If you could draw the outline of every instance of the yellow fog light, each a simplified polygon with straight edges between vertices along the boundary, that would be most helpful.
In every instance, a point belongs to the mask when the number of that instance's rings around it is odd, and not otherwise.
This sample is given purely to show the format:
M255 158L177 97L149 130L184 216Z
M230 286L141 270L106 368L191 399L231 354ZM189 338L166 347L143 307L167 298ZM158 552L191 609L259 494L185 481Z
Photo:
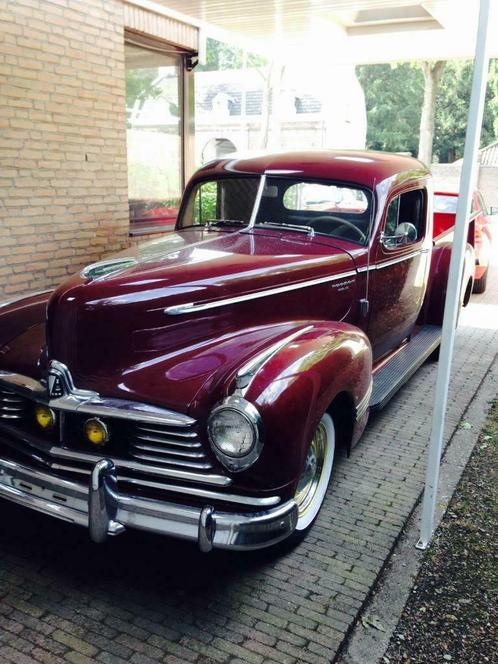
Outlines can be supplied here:
M55 413L52 409L47 406L41 405L37 405L35 409L35 418L37 423L42 429L46 430L50 429L54 426L56 421L56 417Z
M84 427L84 431L88 441L95 445L102 445L106 443L109 439L109 434L107 426L98 418L93 418L86 421Z

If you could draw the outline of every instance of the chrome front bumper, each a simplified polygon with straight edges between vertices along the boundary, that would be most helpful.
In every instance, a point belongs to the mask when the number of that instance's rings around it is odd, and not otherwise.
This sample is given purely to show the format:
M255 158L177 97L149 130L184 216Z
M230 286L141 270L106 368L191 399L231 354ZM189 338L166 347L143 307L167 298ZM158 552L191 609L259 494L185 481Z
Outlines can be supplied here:
M88 486L60 478L39 470L0 458L0 497L63 520L87 527L91 538L96 542L102 542L109 536L120 534L128 527L171 536L197 542L201 550L206 552L214 548L249 550L268 547L284 539L294 531L297 520L297 506L293 500L269 509L252 513L242 513L219 511L209 505L202 507L187 506L125 494L118 492L116 471L113 462L108 459L102 459L95 464Z

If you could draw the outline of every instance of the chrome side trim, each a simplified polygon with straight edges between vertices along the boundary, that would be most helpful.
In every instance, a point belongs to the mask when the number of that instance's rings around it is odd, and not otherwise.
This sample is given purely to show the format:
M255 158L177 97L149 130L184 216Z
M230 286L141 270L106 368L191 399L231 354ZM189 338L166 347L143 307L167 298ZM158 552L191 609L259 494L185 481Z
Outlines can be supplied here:
M309 325L283 338L263 351L241 367L236 376L236 386L237 390L244 391L248 388L252 380L256 374L263 366L269 360L281 349L306 332L312 329L312 325Z
M8 301L0 302L0 309L4 308L30 298L52 292L52 289L45 289L47 290L42 290L29 293Z
M166 307L163 312L168 315L178 315L187 314L193 312L203 311L262 298L322 284L335 281L357 275L356 270L352 270L340 274L318 278L302 282L282 286L247 294L204 303L197 303L193 302Z
M141 473L145 475L152 475L158 477L166 477L172 479L191 481L220 486L229 486L233 481L228 477L222 475L198 473L197 472L161 467L134 462L130 460L109 457L117 469L124 469L133 470ZM51 447L49 451L50 455L57 458L67 459L94 464L99 460L99 456L89 454L58 447Z
M378 264L374 266L376 270L385 268L395 264L400 263L420 255L420 250L410 253L388 261Z
M399 257L391 260L379 263L368 266L362 266L357 269L358 273L362 273L371 270L379 270L415 257L420 254L428 253L430 249L422 249Z

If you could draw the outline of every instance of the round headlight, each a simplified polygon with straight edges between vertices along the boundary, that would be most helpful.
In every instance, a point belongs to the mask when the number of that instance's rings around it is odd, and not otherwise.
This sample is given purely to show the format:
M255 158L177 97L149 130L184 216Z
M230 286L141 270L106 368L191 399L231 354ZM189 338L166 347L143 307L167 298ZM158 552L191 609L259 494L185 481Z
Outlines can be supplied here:
M213 450L220 461L228 468L233 471L243 470L253 464L259 456L262 446L262 431L260 415L254 406L241 397L229 397L213 410L208 421L208 435Z

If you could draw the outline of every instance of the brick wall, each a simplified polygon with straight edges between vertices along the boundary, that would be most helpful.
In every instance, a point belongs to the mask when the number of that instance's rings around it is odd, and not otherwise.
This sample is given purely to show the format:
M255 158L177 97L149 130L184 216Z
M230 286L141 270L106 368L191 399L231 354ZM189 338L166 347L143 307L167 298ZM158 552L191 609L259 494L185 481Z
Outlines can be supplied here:
M11 294L38 290L55 285L85 264L128 245L128 225L124 64L122 2L117 0L4 0L0 4L0 301Z

